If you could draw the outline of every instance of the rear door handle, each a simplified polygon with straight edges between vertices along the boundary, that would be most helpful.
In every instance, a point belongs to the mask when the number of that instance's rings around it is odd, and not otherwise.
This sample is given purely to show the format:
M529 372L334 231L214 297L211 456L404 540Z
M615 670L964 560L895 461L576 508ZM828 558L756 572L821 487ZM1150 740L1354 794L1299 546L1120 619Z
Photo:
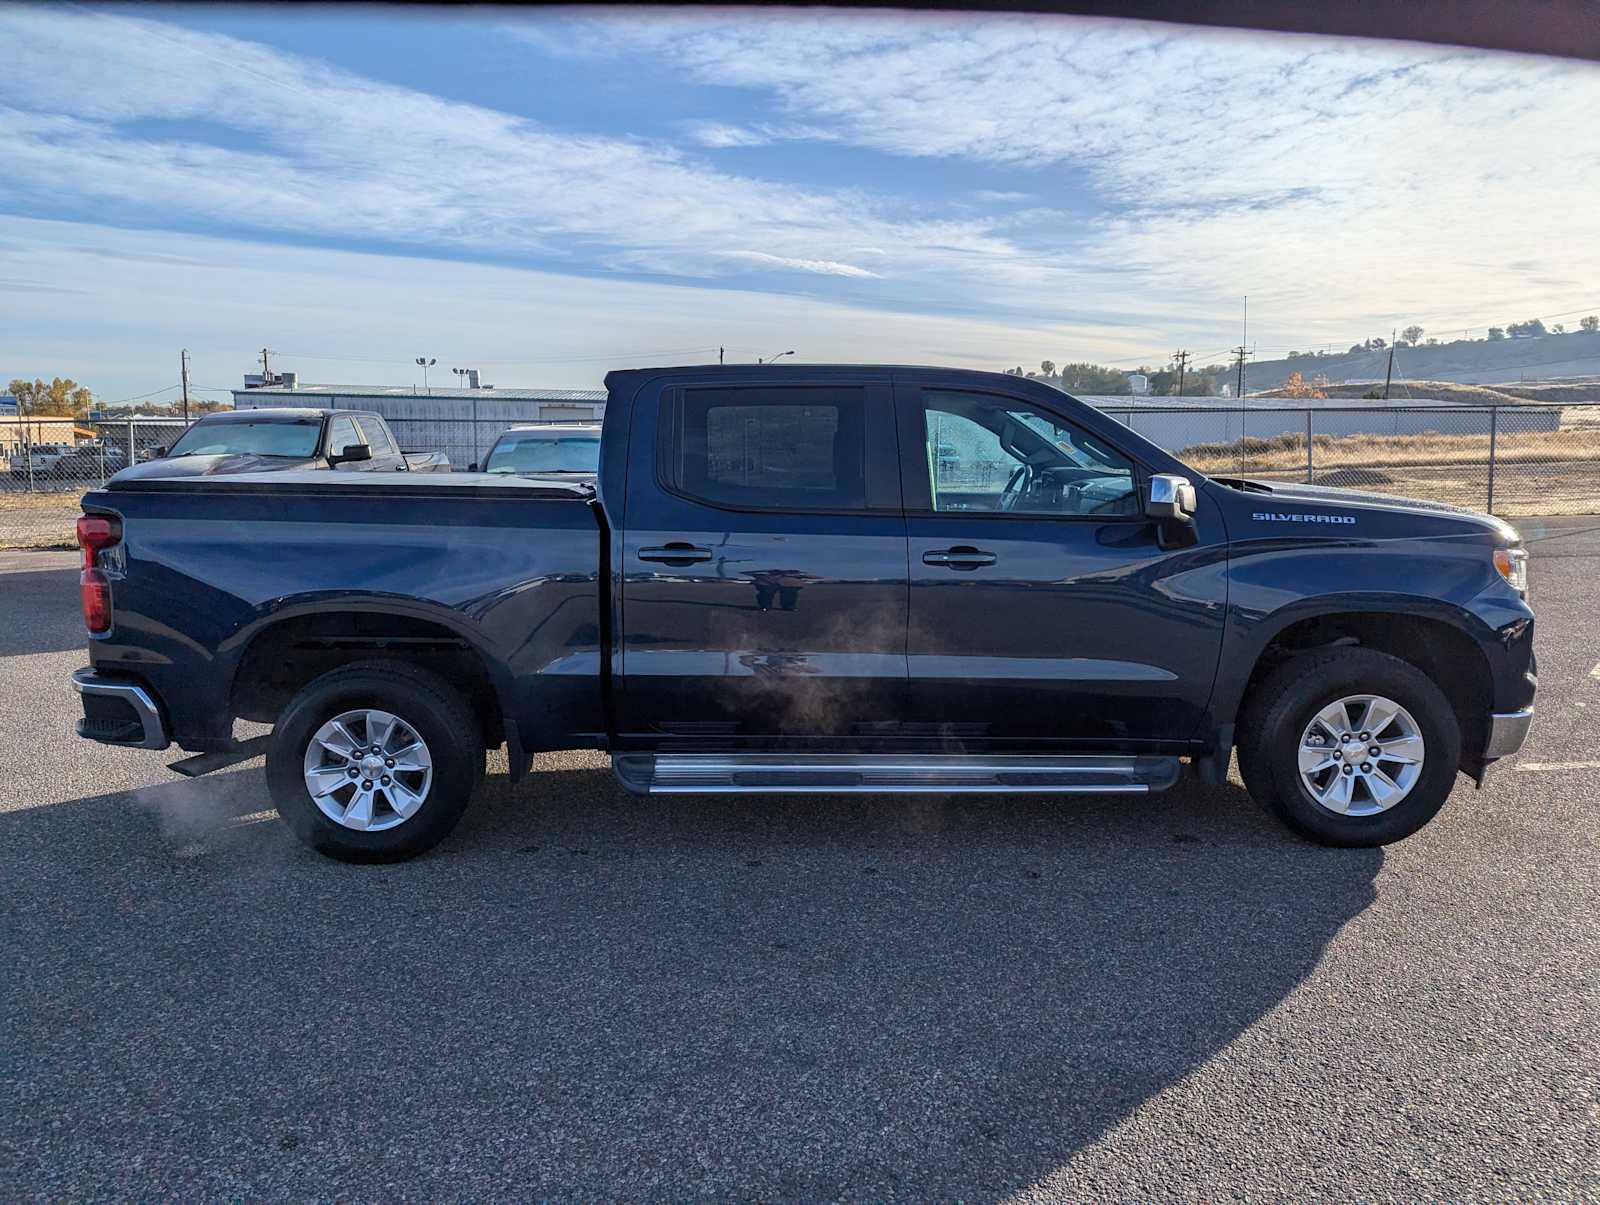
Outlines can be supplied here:
M685 542L671 542L664 546L640 548L638 555L641 561L661 562L671 564L684 564L712 560L712 550L697 547Z
M996 563L997 557L992 553L969 546L957 546L946 549L925 551L922 556L923 563L930 565L939 565L958 570L968 570Z

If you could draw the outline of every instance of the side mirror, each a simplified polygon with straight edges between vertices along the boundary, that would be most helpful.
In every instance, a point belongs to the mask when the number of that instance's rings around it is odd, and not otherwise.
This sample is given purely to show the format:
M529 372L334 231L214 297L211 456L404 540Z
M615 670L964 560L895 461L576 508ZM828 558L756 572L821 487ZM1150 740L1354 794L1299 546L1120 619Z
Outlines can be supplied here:
M150 449L150 458L153 459L163 458L167 456L168 450L167 446L159 445Z
M477 462L472 462L468 467L467 472L477 472L479 467Z
M340 452L329 457L330 464L337 465L342 463L365 462L374 459L369 445L361 443L348 445Z
M1150 477L1148 498L1145 507L1145 515L1149 518L1159 520L1171 520L1186 523L1191 520L1197 508L1196 494L1193 485L1186 477L1174 474L1157 474Z

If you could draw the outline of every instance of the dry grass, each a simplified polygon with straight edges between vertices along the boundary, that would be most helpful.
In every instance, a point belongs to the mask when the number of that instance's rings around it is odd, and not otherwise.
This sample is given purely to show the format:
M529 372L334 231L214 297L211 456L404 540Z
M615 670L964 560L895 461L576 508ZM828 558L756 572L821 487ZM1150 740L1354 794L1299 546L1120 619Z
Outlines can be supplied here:
M74 523L81 512L80 501L83 490L77 489L69 492L53 493L0 492L0 549L36 548L75 545Z
M1454 465L1487 465L1490 438L1489 434L1453 435L1429 432L1404 436L1356 435L1341 437L1314 435L1312 462L1317 469L1345 466L1381 466L1385 468ZM1263 470L1303 468L1306 458L1305 437L1296 433L1287 433L1271 438L1246 437L1240 441L1196 444L1177 452L1179 458L1205 472L1237 471L1242 458L1246 467ZM1578 462L1600 462L1600 424L1548 432L1502 432L1496 436L1496 459L1501 465Z

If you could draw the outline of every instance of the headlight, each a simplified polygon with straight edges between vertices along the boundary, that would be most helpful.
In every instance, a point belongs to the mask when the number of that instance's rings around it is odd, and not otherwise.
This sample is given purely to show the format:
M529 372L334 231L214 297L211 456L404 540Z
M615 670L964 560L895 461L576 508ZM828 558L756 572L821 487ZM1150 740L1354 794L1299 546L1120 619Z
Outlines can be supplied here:
M1528 555L1525 549L1519 548L1496 549L1493 554L1493 561L1496 569L1512 588L1526 596L1528 589L1528 578L1527 571Z

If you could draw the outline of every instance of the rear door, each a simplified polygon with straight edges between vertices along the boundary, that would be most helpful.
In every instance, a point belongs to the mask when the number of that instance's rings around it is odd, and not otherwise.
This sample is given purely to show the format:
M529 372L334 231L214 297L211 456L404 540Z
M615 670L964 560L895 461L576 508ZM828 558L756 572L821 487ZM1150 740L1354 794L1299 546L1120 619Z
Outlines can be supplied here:
M1184 548L1161 548L1157 526L1141 516L1145 468L1107 436L1068 416L1073 405L1066 397L1060 409L1023 396L908 381L897 387L909 551L908 718L970 740L1105 746L1118 741L1181 741L1196 732L1210 694L1220 651L1225 597L1225 544L1220 518L1208 501L1198 519L1197 540Z
M888 383L805 384L721 378L714 382L675 384L636 405L630 430L623 556L621 728L634 740L657 744L677 738L714 737L719 741L863 737L898 719L905 701L907 568L892 399Z
M390 436L388 426L379 418L370 414L358 417L357 424L365 441L371 449L373 459L367 467L393 471L406 471L407 465Z

